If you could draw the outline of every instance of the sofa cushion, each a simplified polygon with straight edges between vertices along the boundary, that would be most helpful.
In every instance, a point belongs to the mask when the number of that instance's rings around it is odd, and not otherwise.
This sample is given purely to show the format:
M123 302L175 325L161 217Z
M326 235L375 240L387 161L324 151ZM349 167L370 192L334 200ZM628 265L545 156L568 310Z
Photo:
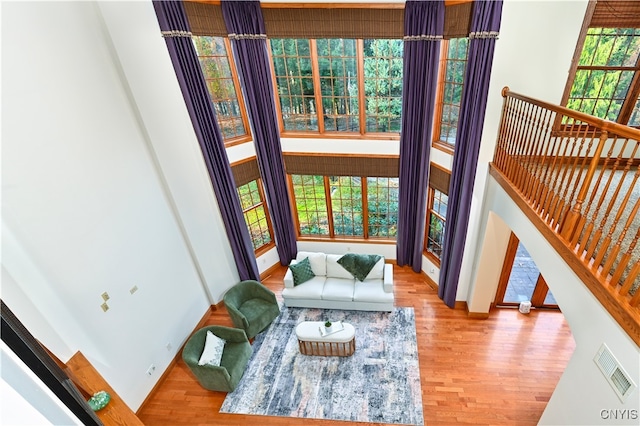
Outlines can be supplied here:
M372 279L384 279L385 259L382 255L380 259L373 267L369 273L363 281L366 281Z
M302 284L291 288L284 288L282 291L282 296L287 298L296 299L314 299L321 300L325 281L325 276L317 277L317 276Z
M393 302L394 296L392 292L388 293L383 291L383 283L381 279L377 279L373 280L366 280L363 282L355 282L354 296L353 299L356 302L365 302L384 303Z
M315 277L315 275L311 267L310 263L309 258L304 258L304 259L294 264L289 265L289 269L291 270L293 276L294 286L297 286Z
M381 256L373 254L364 254L348 253L339 258L338 262L341 266L352 274L358 281L364 281L371 271L381 258Z
M299 262L305 258L309 258L312 270L316 276L326 276L326 253L317 252L306 252L302 251L297 253L296 260Z
M326 274L327 278L331 277L333 278L354 279L353 275L337 262L343 255L327 254L326 257Z
M355 280L351 277L347 279L343 278L335 278L327 277L325 283L322 295L322 300L349 301L353 300Z

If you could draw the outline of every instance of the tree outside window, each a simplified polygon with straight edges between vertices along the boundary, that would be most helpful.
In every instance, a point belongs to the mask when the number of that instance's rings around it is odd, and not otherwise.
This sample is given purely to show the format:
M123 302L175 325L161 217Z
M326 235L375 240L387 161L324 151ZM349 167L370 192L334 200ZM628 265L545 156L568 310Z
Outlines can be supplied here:
M228 41L221 37L201 36L193 36L193 41L213 104L216 115L216 119L225 142L243 141L248 139L248 123L242 98L238 96L239 91L239 85L233 63L229 60L228 51Z
M640 86L640 79L636 76L640 69L640 28L589 28L586 35L569 95L566 104L569 108L605 119L619 122L623 124L638 125L638 90Z
M441 55L445 63L445 67L440 73L440 78L437 98L436 103L436 116L434 134L436 142L441 142L450 146L455 146L464 81L464 78L468 55L468 50L469 42L468 38L456 38L443 42Z
M425 250L434 257L439 262L441 257L444 238L444 232L446 220L446 216L448 201L448 196L444 193L429 186L429 194L427 216L427 226L425 242Z
M398 178L333 176L289 175L293 191L299 236L310 237L318 236L334 238L379 238L384 239L395 238L397 234L398 208Z
M254 180L237 188L237 190L246 224L249 230L254 250L257 251L266 246L272 244L272 228L265 201L260 180Z

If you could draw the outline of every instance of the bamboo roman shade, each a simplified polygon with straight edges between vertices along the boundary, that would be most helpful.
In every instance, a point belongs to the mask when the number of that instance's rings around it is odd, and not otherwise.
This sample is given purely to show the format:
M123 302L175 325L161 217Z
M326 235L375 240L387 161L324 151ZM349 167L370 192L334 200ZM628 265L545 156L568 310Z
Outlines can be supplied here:
M237 163L231 165L231 168L235 183L236 187L239 187L248 183L261 177L256 157L253 157L247 160Z
M448 195L451 175L450 172L446 171L443 169L432 164L430 165L429 180L429 186L440 191L441 192Z
M338 156L303 154L288 154L284 154L285 169L288 174L335 176L358 176L381 177L399 177L399 157L367 156L368 157L356 156Z
M267 36L271 38L323 38L402 39L404 34L404 4L381 5L374 7L293 7L297 4L291 4L286 7L273 7L269 4L263 4L262 9ZM217 4L186 1L184 3L192 34L202 36L227 36L228 32L223 19L221 6ZM444 39L468 36L471 17L472 1L446 5Z
M628 28L640 28L640 1L636 0L598 0L595 6L594 12L591 19L590 27Z
M183 2L190 26L193 35L204 36L213 36L226 37L228 34L222 13L222 9L219 4L203 3L188 1Z

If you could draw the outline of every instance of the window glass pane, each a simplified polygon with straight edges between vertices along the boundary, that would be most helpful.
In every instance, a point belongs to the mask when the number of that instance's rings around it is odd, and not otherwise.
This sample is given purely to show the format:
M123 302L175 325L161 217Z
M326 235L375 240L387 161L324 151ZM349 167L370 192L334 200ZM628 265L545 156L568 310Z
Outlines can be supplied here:
M640 126L640 97L636 102L628 124L629 126L633 126L636 127Z
M329 230L328 217L323 176L301 175L292 175L294 194L300 227L300 231L301 235L329 235Z
M457 130L464 78L468 52L468 38L457 38L448 40L447 48L445 78L443 84L442 107L440 121L440 131L439 140L455 146L455 139Z
M429 187L429 195L427 215L427 229L425 243L425 249L439 259L441 255L443 243L448 201L448 196L440 191Z
M271 39L270 42L281 112L285 130L294 131L318 131L318 127L313 83L309 40L299 39Z
M403 66L402 58L403 54L403 40L370 39L364 41L364 82L366 109L366 132L399 132L401 119Z
M361 177L348 177L344 176L338 177L330 176L329 180L331 195L331 202L334 225L334 232L335 236L364 236L362 209L363 209Z
M264 201L258 186L259 182L255 180L237 188L238 193L243 211L245 221L249 230L254 250L256 250L272 242L272 236L268 220Z
M369 237L376 238L393 238L397 236L398 207L399 191L398 178L369 177L367 180L368 222L368 229Z
M566 107L601 118L617 121L623 104L626 98L634 76L638 68L637 62L640 51L640 29L630 28L590 28L587 33Z
M217 121L224 139L247 135L247 131L242 120L242 113L239 106L238 95L232 76L230 64L223 37L193 36L193 41L213 104Z
M317 47L319 67L319 74L322 98L323 114L325 118L325 131L340 131L359 132L358 84L356 52L356 42L352 39L323 39L317 41Z

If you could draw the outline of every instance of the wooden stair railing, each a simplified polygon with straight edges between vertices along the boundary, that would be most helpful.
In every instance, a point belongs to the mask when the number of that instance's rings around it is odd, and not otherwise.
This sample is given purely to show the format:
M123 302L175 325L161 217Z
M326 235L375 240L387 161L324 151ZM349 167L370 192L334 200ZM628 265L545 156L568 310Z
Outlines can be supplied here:
M599 300L605 305L614 300L617 306L604 306L610 311L626 312L623 327L640 346L640 251L637 247L640 236L640 221L637 216L640 206L640 130L517 94L505 87L502 92L504 99L501 121L492 167L504 177L498 182L507 181L534 212L571 252L580 265L613 297Z

